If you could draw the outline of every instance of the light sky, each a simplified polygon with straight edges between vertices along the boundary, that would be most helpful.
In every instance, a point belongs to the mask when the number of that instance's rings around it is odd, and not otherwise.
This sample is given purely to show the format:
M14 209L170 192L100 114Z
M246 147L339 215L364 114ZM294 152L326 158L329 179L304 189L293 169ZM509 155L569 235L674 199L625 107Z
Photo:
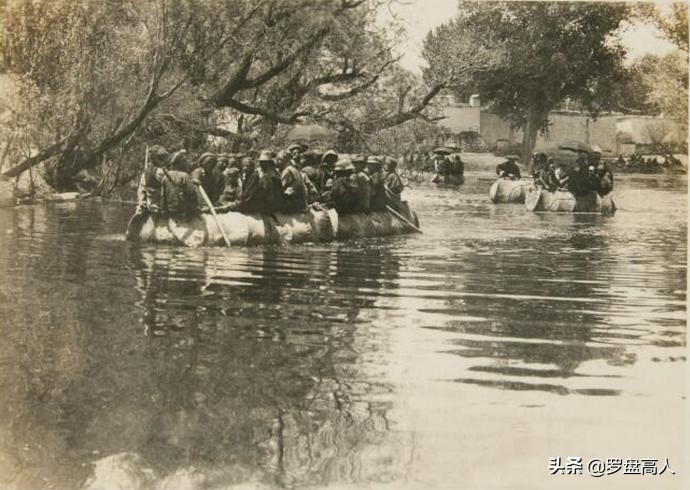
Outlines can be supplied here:
M398 48L398 54L404 54L400 64L409 70L419 73L424 62L421 55L422 43L429 30L436 27L454 16L457 9L457 0L400 0L390 4L387 11L381 18L382 22L389 21L394 14L403 22L407 35L406 41L402 42ZM622 32L622 40L629 53L629 61L647 53L664 54L674 49L674 45L662 37L656 29L646 25L627 26Z

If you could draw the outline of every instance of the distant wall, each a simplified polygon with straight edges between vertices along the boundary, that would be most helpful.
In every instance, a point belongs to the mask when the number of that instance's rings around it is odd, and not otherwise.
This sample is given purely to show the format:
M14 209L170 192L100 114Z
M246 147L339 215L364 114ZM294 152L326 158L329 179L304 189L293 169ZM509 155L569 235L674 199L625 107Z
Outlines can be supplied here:
M459 106L447 106L443 108L443 114L445 118L439 123L452 134L457 134L465 132L475 132L479 133L481 124L480 119L481 110L479 107Z
M570 140L574 140L598 146L607 154L625 154L629 152L630 143L646 145L656 141L681 143L687 138L686 130L674 121L654 116L639 116L603 115L596 119L584 114L573 112L552 112L549 117L548 129L537 137L536 147L551 147ZM518 145L522 142L522 130L511 128L511 124L497 115L480 108L457 104L443 107L445 119L440 122L452 136L474 131L479 134L490 150Z
M480 129L479 133L486 143L488 148L492 149L496 147L499 140L506 140L509 144L513 144L517 142L521 141L522 136L520 132L512 130L509 122L494 114L485 111L481 111L480 118Z
M583 114L563 113L552 113L549 118L549 128L544 134L540 134L537 139L537 146L555 146L569 140L574 140L600 146L603 151L609 153L616 153L617 115L604 115L596 120Z

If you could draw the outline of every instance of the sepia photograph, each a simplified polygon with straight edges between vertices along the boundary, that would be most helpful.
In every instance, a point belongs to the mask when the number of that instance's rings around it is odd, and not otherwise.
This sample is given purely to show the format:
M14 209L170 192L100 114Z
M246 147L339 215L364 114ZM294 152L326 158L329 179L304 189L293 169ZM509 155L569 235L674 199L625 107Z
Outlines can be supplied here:
M688 6L687 1L297 0L0 0L0 490L682 490L690 488L687 334Z

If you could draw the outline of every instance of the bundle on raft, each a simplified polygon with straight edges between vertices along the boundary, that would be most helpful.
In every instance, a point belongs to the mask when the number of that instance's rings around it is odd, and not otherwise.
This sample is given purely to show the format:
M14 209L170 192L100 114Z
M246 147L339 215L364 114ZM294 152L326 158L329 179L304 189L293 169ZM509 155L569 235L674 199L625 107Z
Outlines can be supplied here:
M547 190L531 187L527 192L525 200L525 205L528 210L533 211L562 212L583 212L607 214L611 215L615 213L616 207L610 195L600 196L597 192L593 191L577 196L570 192L566 191L556 191L552 192Z
M528 190L532 184L531 180L514 180L506 178L498 178L492 185L489 192L489 198L491 202L495 204L514 203L520 204L525 202L525 198Z
M315 242L326 242L353 238L387 236L416 232L420 224L416 215L403 201L399 212L402 217L397 217L387 211L373 211L369 213L344 214L340 215L333 209L311 209L305 213L265 215L247 215L236 212L218 213L218 219L231 245L243 246L250 245ZM224 238L212 214L204 214L188 220L171 219L152 214L148 215L139 220L140 224L128 229L126 238L132 241L156 243L181 244L192 247L203 246L225 246Z
M433 180L433 177L430 182L440 187L453 187L458 186L464 184L464 175L454 174L448 174L440 176L437 180Z

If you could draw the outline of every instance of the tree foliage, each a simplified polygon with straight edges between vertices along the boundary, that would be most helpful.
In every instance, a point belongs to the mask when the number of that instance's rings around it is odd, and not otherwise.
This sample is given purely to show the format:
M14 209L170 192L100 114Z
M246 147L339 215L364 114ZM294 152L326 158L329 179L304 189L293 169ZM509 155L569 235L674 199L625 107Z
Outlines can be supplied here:
M486 50L500 53L491 66L481 66L463 71L464 76L454 88L458 91L470 89L478 91L493 111L511 121L515 126L524 128L523 159L527 159L535 144L537 132L547 126L549 113L566 99L575 100L594 115L613 106L615 89L625 75L622 64L625 51L613 34L630 14L630 8L622 3L538 2L460 2L458 16L429 34L424 44L424 57L430 65L425 77L433 79L444 71L460 70L464 61L456 55L457 46L480 44Z
M678 48L688 52L689 43L688 38L689 34L688 27L688 6L686 2L676 2L668 4L668 12L663 12L660 7L652 3L642 3L637 6L636 11L637 17L643 21L652 24L662 32L667 39L675 44Z
M77 172L125 157L131 149L140 152L144 140L154 137L180 144L201 144L209 134L245 144L269 143L281 126L309 120L325 121L349 100L367 106L369 95L378 93L382 77L390 77L398 60L391 51L396 38L376 20L377 11L388 3L384 0L166 0L136 1L6 0L1 45L4 67L20 85L21 100L13 109L12 126L26 139L30 154L12 156L19 163L3 175L12 177L44 161L48 180L57 189L69 188ZM383 128L420 116L439 89L433 86L417 100L406 96L406 103L381 111L391 117L378 119ZM370 132L381 129L374 124L361 129ZM232 123L232 128L215 124L220 120Z
M687 55L681 51L677 51L661 56L650 54L644 56L635 61L629 69L630 74L628 83L623 86L624 93L621 98L626 101L624 109L631 110L647 114L664 115L687 125L688 94L688 64Z

